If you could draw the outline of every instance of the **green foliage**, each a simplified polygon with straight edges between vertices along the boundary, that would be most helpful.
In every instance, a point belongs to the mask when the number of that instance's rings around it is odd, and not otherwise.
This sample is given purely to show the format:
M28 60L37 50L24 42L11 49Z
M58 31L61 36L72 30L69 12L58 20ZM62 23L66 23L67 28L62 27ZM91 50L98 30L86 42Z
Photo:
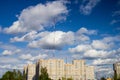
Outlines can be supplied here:
M74 80L72 78L68 78L62 77L62 80Z
M114 74L114 78L113 76L114 80L117 80L117 76L115 72Z
M41 73L39 77L39 80L51 80L49 77L48 73L47 72L47 68L45 67L44 69L42 66L41 71Z
M67 78L67 80L74 80L71 78Z
M62 80L66 80L66 78L64 77L62 77Z
M113 78L115 80L120 80L120 76L118 76L115 72Z
M23 80L23 78L22 73L18 70L19 71L14 70L12 71L8 71L4 74L0 80Z
M23 74L23 80L26 80L27 76L27 74Z
M103 76L100 80L106 80Z

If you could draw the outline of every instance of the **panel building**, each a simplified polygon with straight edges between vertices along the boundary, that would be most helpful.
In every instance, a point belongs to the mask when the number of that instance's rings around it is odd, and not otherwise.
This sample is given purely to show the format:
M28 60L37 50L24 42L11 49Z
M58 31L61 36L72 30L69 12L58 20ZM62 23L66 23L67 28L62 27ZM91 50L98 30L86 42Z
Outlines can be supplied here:
M41 71L41 67L46 67L47 69L47 73L48 71L49 77L53 80L57 80L61 79L62 80L62 77L67 78L72 78L74 80L93 80L95 79L94 72L94 67L92 66L87 66L85 65L85 61L83 60L73 60L71 64L69 63L65 63L63 59L49 59L43 60L45 59L40 59L35 65L33 64L34 65L30 64L32 65L27 65L27 67L24 67L24 73L28 74L27 75L26 80L38 80L40 73L41 75L40 69Z
M113 67L114 73L117 77L117 80L119 78L120 80L120 62L116 62L118 63L113 64Z

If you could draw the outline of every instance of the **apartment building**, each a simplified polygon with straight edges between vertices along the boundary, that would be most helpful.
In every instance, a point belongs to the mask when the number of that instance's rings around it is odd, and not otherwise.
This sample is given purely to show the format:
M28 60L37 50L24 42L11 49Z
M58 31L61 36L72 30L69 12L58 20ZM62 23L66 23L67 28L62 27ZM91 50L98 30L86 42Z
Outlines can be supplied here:
M95 76L94 78L94 66L86 66L86 80L94 80Z
M29 64L25 66L24 67L23 74L26 75L26 77L25 75L26 80L36 80L36 65L34 64Z
M37 62L36 67L37 65L36 71L40 71L35 74L37 74L37 78L40 74L40 72L41 67L46 67L47 68L47 72L48 72L50 78L54 80L56 80L61 79L64 75L64 61L60 59L51 59L45 60L41 59Z
M120 80L120 62L116 62L118 63L113 64L113 68L115 75L116 73L117 78L119 78Z
M26 65L28 66L24 68L24 72L26 72L27 76L27 80L38 80L40 73L41 75L40 69L41 71L41 67L45 67L47 68L47 72L48 72L50 78L54 80L58 80L60 79L62 80L62 77L67 78L72 78L74 80L94 80L94 67L92 66L87 66L85 65L85 61L83 60L73 60L71 64L69 63L65 63L63 59L45 59L47 60L43 59L40 59L36 64L30 65Z

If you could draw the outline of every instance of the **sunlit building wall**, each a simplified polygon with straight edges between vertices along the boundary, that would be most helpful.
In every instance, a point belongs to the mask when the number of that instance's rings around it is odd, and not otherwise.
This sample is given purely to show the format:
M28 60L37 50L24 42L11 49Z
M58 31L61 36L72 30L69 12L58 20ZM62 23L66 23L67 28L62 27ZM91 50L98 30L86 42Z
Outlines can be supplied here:
M86 80L94 80L94 66L86 66Z
M92 66L87 66L85 65L85 61L83 60L74 60L73 59L72 64L68 63L64 63L64 60L62 59L49 59L43 60L45 59L41 59L35 64L37 65L28 65L27 68L28 69L24 68L25 70L24 70L27 74L27 80L38 80L39 76L41 73L40 74L41 67L45 67L47 68L47 72L48 72L50 78L54 80L58 80L63 78L61 77L68 78L72 78L74 80L94 80L94 67ZM26 69L28 71L25 71Z
M114 73L117 77L118 78L120 79L120 62L116 62L118 63L113 64Z
M36 69L36 65L34 64L28 64L27 67L27 80L35 80L36 75L34 74L36 74L36 70L34 69Z

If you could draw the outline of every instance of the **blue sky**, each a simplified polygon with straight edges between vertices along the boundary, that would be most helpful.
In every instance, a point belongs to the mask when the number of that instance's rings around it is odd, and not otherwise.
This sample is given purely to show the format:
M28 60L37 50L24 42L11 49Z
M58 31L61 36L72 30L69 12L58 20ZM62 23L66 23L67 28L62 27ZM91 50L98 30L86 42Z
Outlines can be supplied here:
M0 1L0 8L1 12L0 17L0 75L2 76L3 73L8 70L14 69L18 69L22 70L23 69L23 65L30 63L35 63L38 59L43 58L60 58L64 59L68 58L68 62L69 62L74 59L85 59L87 64L95 66L95 73L99 74L99 76L111 76L113 72L112 68L112 64L118 61L119 61L120 51L120 0L65 0L43 0L45 1L39 0L4 0ZM105 73L105 75L102 74Z

